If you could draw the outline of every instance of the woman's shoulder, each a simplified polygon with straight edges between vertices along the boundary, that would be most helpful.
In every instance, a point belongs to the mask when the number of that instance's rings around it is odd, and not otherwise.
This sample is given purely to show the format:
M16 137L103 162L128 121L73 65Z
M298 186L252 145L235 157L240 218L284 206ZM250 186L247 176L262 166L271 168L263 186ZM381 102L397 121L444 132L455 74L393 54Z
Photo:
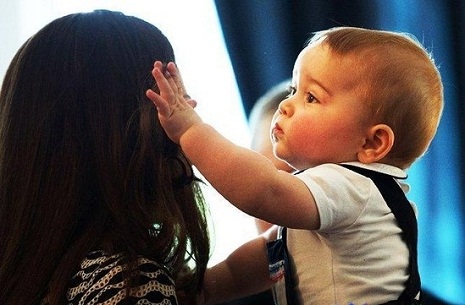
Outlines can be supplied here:
M120 254L109 254L102 251L92 251L82 261L77 271L72 278L67 293L67 298L70 304L86 304L103 303L118 304L124 300L129 290L130 297L125 300L124 304L135 304L142 300L148 301L152 303L177 304L176 298L175 285L166 268L154 261L146 257L139 257L134 265L139 274L135 279L134 287L128 290L125 280L126 271L128 271L129 264L125 261L125 257Z

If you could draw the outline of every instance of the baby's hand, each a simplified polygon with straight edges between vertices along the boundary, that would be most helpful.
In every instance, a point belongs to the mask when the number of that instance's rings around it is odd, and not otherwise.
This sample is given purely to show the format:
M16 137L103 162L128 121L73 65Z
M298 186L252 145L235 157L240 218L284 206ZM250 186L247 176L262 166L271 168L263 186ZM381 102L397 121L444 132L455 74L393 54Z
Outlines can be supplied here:
M154 104L158 111L158 116L161 124L172 141L179 143L181 136L191 127L197 123L202 123L201 119L193 109L196 105L196 101L192 100L186 93L179 71L173 62L167 63L166 70L163 74L163 64L158 61L155 62L152 74L160 90L159 94L150 89L147 90L146 95Z

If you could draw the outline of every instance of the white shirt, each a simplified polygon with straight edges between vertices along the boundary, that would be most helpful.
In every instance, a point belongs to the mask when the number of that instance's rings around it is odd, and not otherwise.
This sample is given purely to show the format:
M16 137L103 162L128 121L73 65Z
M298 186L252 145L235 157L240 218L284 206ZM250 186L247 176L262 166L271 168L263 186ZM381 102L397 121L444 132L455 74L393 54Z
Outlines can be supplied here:
M401 230L396 224L395 218L372 180L346 168L333 164L325 164L307 170L297 175L307 186L314 196L320 216L321 227L315 231L287 229L287 243L292 263L296 271L296 289L301 299L301 304L334 305L349 305L380 304L397 298L404 289L404 284L408 277L409 253L407 246L401 239ZM382 164L365 165L357 162L350 162L349 164L389 174L396 177L406 178L405 172L398 168ZM408 185L402 184L404 192L408 191Z

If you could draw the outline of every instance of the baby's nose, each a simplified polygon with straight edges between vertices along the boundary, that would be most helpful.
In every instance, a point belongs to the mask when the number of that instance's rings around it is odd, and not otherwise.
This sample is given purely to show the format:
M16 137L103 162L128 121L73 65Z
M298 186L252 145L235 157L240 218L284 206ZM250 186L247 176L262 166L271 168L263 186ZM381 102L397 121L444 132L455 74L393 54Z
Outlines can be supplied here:
M279 105L278 111L280 114L289 115L291 114L292 110L292 106L290 100L290 98L286 98L288 99L283 100Z

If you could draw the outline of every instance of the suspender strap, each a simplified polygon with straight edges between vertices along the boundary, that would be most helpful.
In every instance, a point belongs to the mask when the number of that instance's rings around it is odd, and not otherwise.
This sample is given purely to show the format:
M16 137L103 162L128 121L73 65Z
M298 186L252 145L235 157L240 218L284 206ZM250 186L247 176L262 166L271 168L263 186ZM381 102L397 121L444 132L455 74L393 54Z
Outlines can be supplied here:
M397 220L398 225L402 231L402 237L408 247L410 255L409 258L409 277L406 283L406 287L399 297L397 301L391 301L384 304L421 304L415 298L420 291L421 287L421 283L418 269L417 258L417 245L418 233L416 216L410 203L407 199L404 193L392 176L362 168L345 164L340 165L361 174L371 179L375 184Z
M287 235L286 228L279 227L278 238L275 240L267 243L269 264L270 275L275 282L273 290L273 296L275 304L290 305L298 305L297 296L294 291L295 287L289 254L286 244Z
M286 294L287 302L288 305L297 305L298 303L296 296L297 296L294 290L295 288L295 284L293 276L293 272L291 272L292 268L291 267L291 263L290 258L287 247L287 229L285 226L282 231L282 236L283 244L285 245L284 249L285 253L285 257L284 261L285 269L288 272L285 272Z

